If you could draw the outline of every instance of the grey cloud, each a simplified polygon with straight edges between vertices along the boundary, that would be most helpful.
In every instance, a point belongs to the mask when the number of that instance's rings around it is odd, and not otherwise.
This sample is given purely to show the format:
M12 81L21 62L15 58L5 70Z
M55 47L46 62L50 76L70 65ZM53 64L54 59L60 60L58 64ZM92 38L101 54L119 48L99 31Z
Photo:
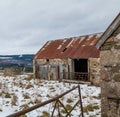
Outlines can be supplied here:
M107 1L101 0L91 0L87 1L83 0L33 0L19 0L21 1L13 0L1 0L0 3L0 15L1 13L0 20L0 54L9 54L14 53L12 54L21 53L34 53L39 50L42 45L47 41L53 39L59 39L67 37L75 36L79 36L83 34L95 33L98 32L104 31L111 22L115 17L120 10L119 3L120 5L120 1L116 0L112 1L106 0Z

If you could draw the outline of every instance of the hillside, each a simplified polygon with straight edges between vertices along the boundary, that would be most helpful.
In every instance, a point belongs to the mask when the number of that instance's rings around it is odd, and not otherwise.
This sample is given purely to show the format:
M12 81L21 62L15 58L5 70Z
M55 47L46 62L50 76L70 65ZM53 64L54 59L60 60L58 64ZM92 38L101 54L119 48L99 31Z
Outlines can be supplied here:
M21 55L0 55L0 69L3 69L7 67L22 67L29 68L27 67L32 68L33 63L33 59L34 55L32 54L25 54Z

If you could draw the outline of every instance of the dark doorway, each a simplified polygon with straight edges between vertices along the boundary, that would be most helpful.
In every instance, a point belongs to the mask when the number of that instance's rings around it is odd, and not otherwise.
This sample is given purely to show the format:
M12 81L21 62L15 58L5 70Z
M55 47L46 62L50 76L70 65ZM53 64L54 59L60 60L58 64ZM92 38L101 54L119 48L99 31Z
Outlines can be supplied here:
M88 72L88 59L74 59L74 66L75 72Z
M74 59L74 69L75 75L75 79L82 80L88 80L88 59Z

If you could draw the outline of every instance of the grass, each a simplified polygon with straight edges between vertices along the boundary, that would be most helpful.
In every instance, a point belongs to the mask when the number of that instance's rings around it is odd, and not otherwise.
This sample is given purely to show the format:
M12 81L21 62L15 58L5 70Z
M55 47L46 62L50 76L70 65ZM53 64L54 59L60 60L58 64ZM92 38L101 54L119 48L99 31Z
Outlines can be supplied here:
M72 109L73 107L69 104L68 104L65 106L68 111Z
M50 98L51 97L48 93L46 97Z
M6 92L8 93L5 93L5 98L11 98L11 97L10 93Z
M28 104L24 104L19 107L23 110L29 108Z
M35 103L31 100L31 102L30 100L28 104L33 104Z
M55 88L54 87L50 87L50 90L54 90Z
M89 111L94 111L92 104L90 104L85 107L83 107L83 112L87 112L86 113Z
M83 107L83 112L86 112L87 114L87 112L96 110L100 108L98 105L94 105L90 104L85 107Z
M50 115L47 111L43 111L41 116L39 117L50 117Z
M66 112L64 108L63 110L62 108L61 113L66 114Z
M33 79L34 78L33 74L29 74L28 77L25 77L24 80L29 81Z
M73 101L70 97L68 100L67 98L67 103L72 103Z
M24 99L30 99L30 98L29 94L25 93L27 94L23 94Z
M2 109L0 109L0 112L2 112Z
M98 105L93 105L93 109L96 110L100 108Z
M21 80L19 83L19 87L23 88L25 86L22 82Z
M12 105L16 106L17 105L18 97L15 95L14 94L11 102Z
M21 117L27 117L27 115L20 115L22 116L18 116Z
M26 89L29 89L35 87L33 85L29 84L26 86Z
M48 88L52 91L50 92L55 92L56 91L54 87L52 87Z
M9 91L6 97L8 98L9 97L8 95L12 96L11 97L11 105L19 106L17 102L18 102L18 100L17 93L19 92L18 88L16 91L16 87L15 89L13 84L15 84L15 86L19 87L23 87L23 89L20 88L22 100L24 96L24 100L22 101L21 101L23 105L20 106L21 111L22 110L25 109L29 107L29 104L32 104L30 106L41 102L42 97L42 93L37 91L34 92L36 93L33 92L33 96L35 94L35 96L40 98L36 99L38 98L33 98L31 97L31 95L32 94L28 94L27 89L29 89L33 87L34 86L34 82L32 81L28 82L30 81L26 81L30 79L28 78L27 80L27 77L25 82L24 78L21 77L21 78L20 82L16 77L15 82L13 79L12 81L12 85L10 85L10 88L14 88L14 90L10 90L10 93ZM62 100L64 99L67 103L66 105L65 103L65 107L66 107L68 111L72 109L71 103L72 104L76 99L73 98L78 98L78 95L73 94L73 97L69 96L71 97L68 97L68 99L65 99L64 95L62 98L59 99ZM56 91L54 96L58 96L59 94L58 95L56 89L53 85L52 87L53 82L52 84L49 83L51 82L47 83L51 85L47 85L49 86L47 87L49 92L48 93L46 97L49 97L47 98L51 97L51 94L49 94L50 91L50 93L55 90ZM85 110L85 108L87 112L89 111L96 110L100 108L100 106L96 104L94 104L90 107L91 106L87 106L83 109ZM41 116L39 114L39 117L49 117L50 116L48 112L44 111L41 115ZM63 107L60 106L62 105L59 105L61 114L65 115L66 113L66 112ZM42 85L43 81L40 85L39 83L39 86L37 86L38 88L42 86L46 87L45 86L43 83ZM94 98L98 99L100 96L99 94L98 97L96 96L91 97ZM25 115L21 116L19 117L28 117ZM4 95L3 96L4 97L6 93L7 92L3 92ZM58 85L59 89L63 89L59 86ZM31 100L27 100L25 99L30 99L32 98L33 99ZM1 91L0 94L2 97L2 93ZM86 97L84 96L84 98L88 98ZM28 104L28 101L30 102ZM37 89L36 86L35 88ZM26 102L26 101L27 101L27 104ZM67 86L68 88L68 85ZM63 90L62 91L63 93ZM56 109L57 111L57 108Z
M2 96L2 90L0 93L0 96Z
M41 103L41 100L36 98L34 101L35 104Z

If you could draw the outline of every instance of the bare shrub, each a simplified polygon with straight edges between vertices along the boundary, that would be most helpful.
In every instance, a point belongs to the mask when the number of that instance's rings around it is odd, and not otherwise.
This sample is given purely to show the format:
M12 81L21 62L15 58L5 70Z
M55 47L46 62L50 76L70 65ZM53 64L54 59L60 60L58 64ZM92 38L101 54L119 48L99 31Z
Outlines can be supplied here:
M22 69L18 67L7 67L9 68L5 68L3 73L5 77L6 76L13 76L22 74Z

